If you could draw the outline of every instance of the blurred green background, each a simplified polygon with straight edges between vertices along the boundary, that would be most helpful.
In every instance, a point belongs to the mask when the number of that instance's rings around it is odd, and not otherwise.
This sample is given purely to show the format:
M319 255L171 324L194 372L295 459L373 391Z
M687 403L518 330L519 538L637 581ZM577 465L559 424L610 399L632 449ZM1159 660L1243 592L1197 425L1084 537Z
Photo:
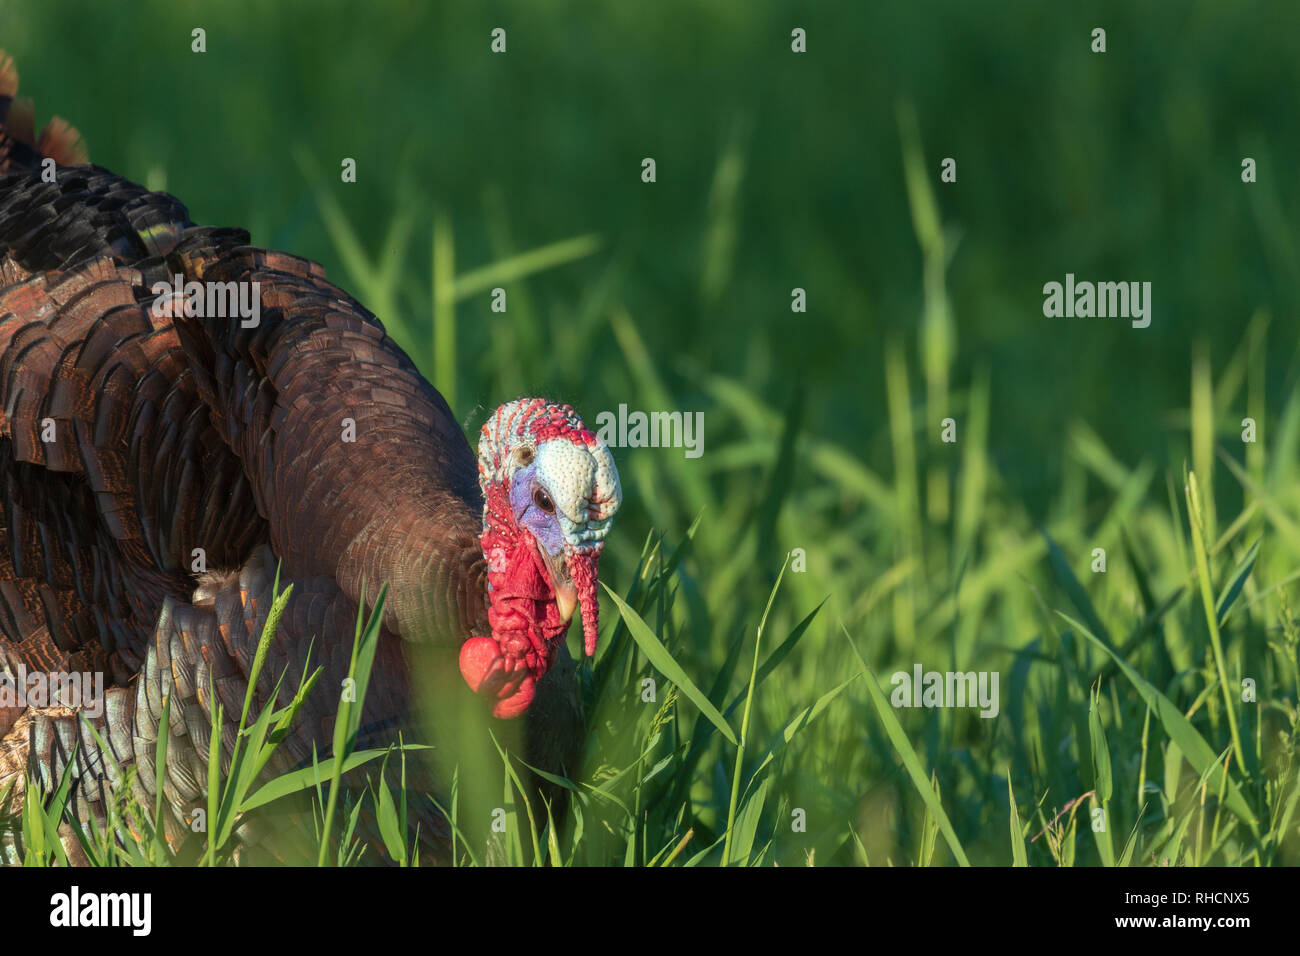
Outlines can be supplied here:
M885 337L915 331L921 311L920 259L903 186L896 104L914 102L929 173L948 155L958 160L958 182L937 189L943 220L955 240L948 277L955 318L956 379L983 362L993 375L990 445L1007 478L1041 515L1060 471L1058 435L1075 415L1096 423L1125 459L1167 445L1167 413L1186 401L1192 337L1228 349L1257 305L1291 316L1300 290L1293 226L1297 220L1295 90L1300 83L1300 9L1291 3L783 3L661 2L652 12L631 4L539 3L335 3L136 4L126 16L110 5L4 2L5 37L41 116L61 110L86 134L94 161L139 180L157 166L197 221L249 227L257 241L319 259L348 287L292 150L305 147L335 179L341 156L358 159L358 183L333 190L369 250L380 243L393 206L437 202L455 225L458 261L473 266L495 257L484 190L496 189L519 248L594 231L606 239L604 256L539 280L531 295L560 314L618 262L618 291L685 406L708 408L685 367L706 366L783 396L798 380L809 384L809 417L827 437L879 461L884 389L878 360ZM1071 271L1081 278L1151 280L1154 323L1140 333L1117 322L1043 318L1041 287ZM489 346L487 296L466 305L461 366L470 369ZM583 356L585 378L600 378L607 338ZM808 289L808 316L789 313L790 288ZM734 180L716 187L720 158L735 150ZM538 375L524 356L520 387L554 387ZM507 29L508 54L489 54L489 31ZM807 29L809 53L790 53L791 27ZM1090 53L1090 31L1108 29L1108 53ZM1241 184L1240 161L1257 159L1259 183ZM658 183L640 183L642 157L657 159ZM190 53L192 27L207 29L207 54ZM496 404L491 380L461 398ZM1288 368L1295 336L1270 358ZM1280 374L1268 377L1273 396L1293 385ZM726 248L715 264L705 255L712 241Z
M1209 649L1181 506L1183 463L1196 467L1223 519L1207 518L1216 587L1264 534L1249 618L1226 638L1233 666L1274 679L1271 694L1293 701L1287 670L1266 648L1281 629L1274 585L1297 567L1295 475L1300 286L1297 91L1300 87L1300 7L1293 3L798 2L150 3L0 2L4 45L15 57L40 122L56 111L81 128L95 162L181 197L197 222L248 227L255 242L315 259L385 322L472 429L498 403L528 392L571 400L588 420L616 406L705 412L705 455L693 461L669 449L618 449L626 499L607 577L624 594L647 533L675 544L703 511L695 546L656 625L706 690L742 634L741 685L768 590L791 547L807 550L809 573L788 575L773 613L774 644L829 593L832 597L801 646L765 686L755 719L766 734L858 670L839 625L851 632L878 676L912 663L982 669L1024 668L997 728L961 713L901 716L975 862L1007 862L1007 774L1025 814L1057 808L1095 782L1086 722L1088 689L1107 659L1045 610L1077 601L1036 529L1047 527L1117 633L1148 619L1156 599L1184 587L1164 624L1135 631L1141 671L1187 710ZM857 684L776 764L786 805L818 808L814 838L793 839L770 803L764 816L781 860L815 845L830 860L916 861L932 824ZM1122 681L1102 697L1105 724L1132 744L1117 759L1130 789L1122 839L1139 820L1164 851L1190 784L1143 734L1142 700ZM1114 319L1044 318L1042 285L1070 272L1081 280L1150 281L1154 305L1148 330ZM692 765L691 817L705 834L725 822L730 755ZM1291 794L1291 764L1270 790L1272 746L1261 742L1249 775L1257 810ZM1229 740L1215 689L1198 716L1217 754ZM1214 456L1216 442L1245 465L1267 491L1252 495ZM1238 831L1197 861L1240 862L1251 852ZM1111 572L1087 577L1092 547L1111 548ZM1239 420L1258 420L1262 445L1242 450ZM487 289L501 281L510 311L493 314ZM938 443L941 418L957 420L958 444ZM683 831L675 805L660 823L664 839ZM338 182L342 157L357 159L357 183ZM957 159L957 183L939 182L942 158ZM792 288L807 290L808 313L791 314ZM507 54L489 52L494 27L507 30ZM792 28L806 29L808 53L791 53ZM1257 160L1258 183L1241 182L1244 156ZM207 53L190 52L192 28L205 28ZM657 160L657 183L641 182L642 158ZM1096 26L1107 29L1107 53L1089 50ZM1134 561L1123 562L1122 529L1136 541Z

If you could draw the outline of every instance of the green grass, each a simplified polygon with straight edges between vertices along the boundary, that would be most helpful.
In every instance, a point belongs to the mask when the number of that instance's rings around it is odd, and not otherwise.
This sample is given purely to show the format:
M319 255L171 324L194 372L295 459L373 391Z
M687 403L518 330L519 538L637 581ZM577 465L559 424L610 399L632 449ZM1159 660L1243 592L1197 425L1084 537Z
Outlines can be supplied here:
M882 353L893 473L874 473L855 451L822 439L797 400L777 409L743 383L700 370L693 386L713 399L706 455L693 461L672 450L618 450L628 505L603 565L608 594L600 655L579 669L590 720L585 759L574 779L547 777L570 796L562 816L529 796L526 764L493 736L487 761L456 767L438 801L453 825L456 865L943 864L1267 865L1300 862L1297 625L1290 607L1300 575L1300 394L1279 410L1260 406L1266 319L1258 319L1214 379L1208 355L1200 359L1187 412L1173 412L1169 451L1125 464L1083 420L1061 430L1064 479L1043 529L1009 490L988 447L991 376L951 381L944 320L929 318L917 342L896 341ZM304 791L312 796L316 863L419 862L407 809L430 798L406 786L415 747L353 754L361 702L342 705L332 758L274 782L258 778L295 706L253 715L246 700L239 749L229 774L211 766L208 839L195 863L230 863L244 815ZM341 282L387 304L386 323L400 343L446 377L467 358L438 362L436 348L455 348L458 304L501 282L523 304L532 275L598 253L594 238L563 239L452 275L450 254L436 255L431 298L399 286L401 271L368 254L324 193L321 212L348 268ZM651 408L681 406L612 285L595 287L575 308L578 337L608 327L622 353L606 387ZM898 710L889 704L886 675L917 662L930 669L999 671L1002 713L990 721L963 710ZM176 859L161 838L162 803L152 808L124 807L105 829L81 833L88 857L99 864L160 864ZM30 863L65 863L55 835L68 781L42 804L31 789L19 826ZM922 245L940 242L927 180L908 175ZM364 690L378 613L358 626L353 668ZM926 315L950 309L941 283L926 266ZM564 349L541 352L545 379L565 382ZM534 340L550 332L536 306L502 321L530 323ZM1242 408L1262 424L1260 446L1240 442ZM940 418L958 421L957 443L936 441ZM904 158L909 171L922 162L903 121ZM398 211L390 233L407 236L418 215ZM430 215L438 242L454 242L450 224ZM1256 700L1242 702L1242 678L1254 680ZM1106 571L1093 571L1094 548L1106 549ZM369 782L341 788L345 768ZM792 549L803 548L806 571L792 568ZM561 395L579 400L585 389L572 383Z

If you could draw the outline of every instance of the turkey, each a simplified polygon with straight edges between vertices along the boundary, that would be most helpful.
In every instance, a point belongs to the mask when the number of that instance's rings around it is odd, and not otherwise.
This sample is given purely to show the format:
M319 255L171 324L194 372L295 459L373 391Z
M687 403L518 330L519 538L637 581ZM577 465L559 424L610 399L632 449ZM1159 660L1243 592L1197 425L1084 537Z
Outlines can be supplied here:
M16 98L19 77L11 59L0 53L0 743L0 791L16 805L29 772L49 789L72 760L79 813L102 813L106 792L127 781L144 806L154 806L154 757L165 698L171 700L165 783L169 839L181 834L187 811L204 803L212 722L220 704L222 756L228 763L259 637L279 584L294 588L253 695L258 708L287 703L309 665L323 670L268 772L300 766L328 750L359 614L374 607L380 584L388 589L362 727L381 746L418 731L429 693L478 695L494 720L522 719L528 764L560 774L573 772L584 729L576 673L563 641L577 610L588 656L596 650L598 561L622 494L611 452L569 406L531 397L505 403L483 424L476 458L446 402L365 308L327 280L320 265L282 252L253 248L242 229L196 226L180 202L90 164L76 130L56 118L36 137L31 101ZM64 698L17 700L19 675L101 673L107 686L98 708ZM429 680L457 668L464 681Z

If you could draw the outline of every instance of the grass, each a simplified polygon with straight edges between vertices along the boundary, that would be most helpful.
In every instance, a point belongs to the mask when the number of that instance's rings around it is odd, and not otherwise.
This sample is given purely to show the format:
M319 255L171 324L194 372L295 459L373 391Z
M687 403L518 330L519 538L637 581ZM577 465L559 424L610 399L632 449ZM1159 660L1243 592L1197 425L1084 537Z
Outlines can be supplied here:
M1067 417L1035 452L1060 474L1043 514L1026 500L998 449L1020 426L996 413L1023 384L978 361L962 366L955 332L964 302L945 283L957 235L944 224L911 110L898 110L903 176L920 254L918 332L898 332L861 358L860 375L884 382L884 399L855 443L828 435L792 383L731 373L683 348L657 347L656 321L623 298L630 263L602 237L578 232L519 249L505 203L489 190L482 202L492 257L477 265L457 245L455 223L445 211L410 201L393 210L371 249L309 152L298 154L342 270L332 277L376 312L464 418L468 433L496 403L536 389L574 402L590 421L601 408L706 409L707 453L688 460L676 449L616 449L627 501L601 567L608 589L599 656L579 669L589 722L584 763L572 778L547 778L570 797L562 813L532 798L519 749L476 728L478 750L433 795L451 826L454 865L1294 865L1300 862L1300 627L1294 610L1300 574L1300 390L1271 401L1264 372L1294 344L1263 309L1251 316L1235 349L1192 348L1187 401L1134 413L1160 417L1162 439L1137 456L1113 450L1105 422ZM246 760L230 773L211 772L210 839L197 859L180 858L161 838L163 806L130 809L82 842L101 864L234 863L234 835L253 812L305 793L313 860L319 863L420 862L409 824L430 797L410 784L415 745L353 753L345 711L332 756L286 779L257 779L275 731L292 713L251 714L245 706ZM987 721L964 709L898 709L889 704L888 675L917 663L934 670L995 671L1001 676L1001 714ZM695 264L706 299L726 286L740 228L734 181L745 172L742 134L723 145ZM42 803L32 795L16 821L30 864L66 862L55 836L68 781ZM566 295L539 280L582 262L597 278ZM428 282L409 263L424 234L432 240ZM508 291L508 312L494 315L485 303L497 285ZM367 625L360 621L355 663L364 678ZM1257 442L1242 442L1244 417L1257 423ZM956 422L956 443L940 439L946 418ZM341 787L344 772L360 773L364 786Z

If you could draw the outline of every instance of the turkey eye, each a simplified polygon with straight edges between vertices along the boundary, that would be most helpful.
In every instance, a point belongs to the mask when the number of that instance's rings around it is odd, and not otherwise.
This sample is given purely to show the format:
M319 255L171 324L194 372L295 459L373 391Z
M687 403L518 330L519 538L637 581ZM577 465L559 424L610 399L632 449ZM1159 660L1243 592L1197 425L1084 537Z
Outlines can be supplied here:
M544 512L549 514L554 513L555 507L552 500L543 489L537 488L533 494L533 503Z

